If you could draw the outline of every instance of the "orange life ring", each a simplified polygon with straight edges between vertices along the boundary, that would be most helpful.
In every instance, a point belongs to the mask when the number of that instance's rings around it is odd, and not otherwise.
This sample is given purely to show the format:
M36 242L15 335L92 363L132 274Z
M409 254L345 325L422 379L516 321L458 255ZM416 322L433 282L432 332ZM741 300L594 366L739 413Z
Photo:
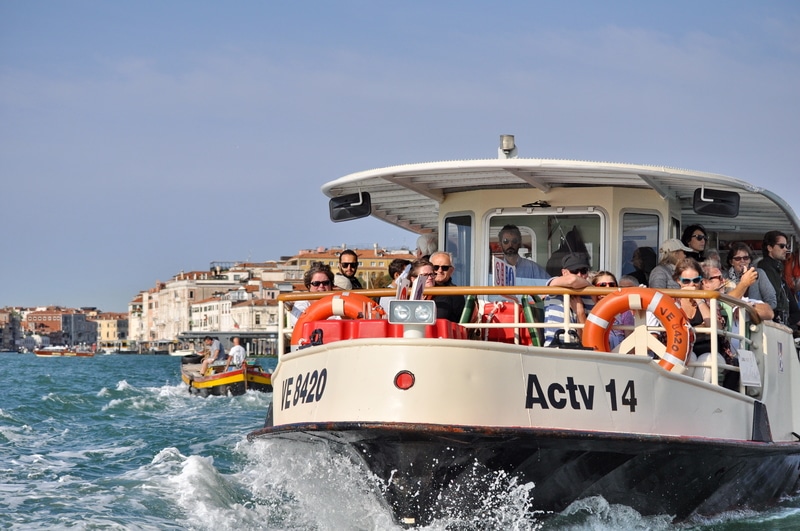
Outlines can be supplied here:
M693 345L693 331L684 313L676 304L673 298L655 289L647 288L626 288L602 298L593 308L586 320L582 337L583 345L599 351L610 352L609 336L615 317L628 310L647 310L655 316L666 330L666 351L657 364L669 371L677 366L682 371Z
M363 295L353 292L337 292L315 301L299 316L292 333L291 344L295 348L303 344L303 324L310 321L325 320L332 316L340 316L352 319L365 319L365 312L385 316L385 310L373 300Z

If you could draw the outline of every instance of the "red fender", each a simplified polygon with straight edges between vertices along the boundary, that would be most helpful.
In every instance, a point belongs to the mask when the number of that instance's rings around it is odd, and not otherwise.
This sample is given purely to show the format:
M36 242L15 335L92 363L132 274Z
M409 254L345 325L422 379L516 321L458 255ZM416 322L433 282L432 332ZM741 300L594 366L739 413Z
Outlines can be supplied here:
M335 315L353 319L365 319L366 312L385 316L385 311L375 301L363 295L353 292L339 292L327 296L311 303L309 307L300 315L294 327L291 340L291 345L296 348L303 343L303 323L327 319Z

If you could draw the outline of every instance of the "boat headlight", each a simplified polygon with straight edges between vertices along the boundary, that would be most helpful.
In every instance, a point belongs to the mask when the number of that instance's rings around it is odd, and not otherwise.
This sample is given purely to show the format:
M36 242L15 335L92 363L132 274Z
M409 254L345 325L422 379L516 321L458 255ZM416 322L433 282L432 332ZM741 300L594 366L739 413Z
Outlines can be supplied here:
M414 308L414 317L417 322L432 323L435 321L435 303L431 304L428 304L416 306ZM426 302L432 302L431 300Z
M436 309L434 301L426 300L392 300L389 304L389 323L394 324L410 325L412 324L427 325L434 324L436 320Z

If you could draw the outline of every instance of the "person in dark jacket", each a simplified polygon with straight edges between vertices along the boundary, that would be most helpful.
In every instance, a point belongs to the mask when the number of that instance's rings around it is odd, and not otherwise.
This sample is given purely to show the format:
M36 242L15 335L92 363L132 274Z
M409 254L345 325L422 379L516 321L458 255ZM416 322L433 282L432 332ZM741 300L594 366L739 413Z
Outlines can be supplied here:
M457 323L459 322L465 306L465 298L461 295L438 295L433 297L437 310L437 318L444 318ZM455 286L451 278L455 270L450 253L442 251L438 251L431 254L430 261L433 266L435 286Z
M800 321L800 309L795 299L791 296L783 276L783 269L788 247L788 238L783 232L775 230L766 233L763 238L762 247L763 257L758 266L765 273L776 292L777 304L774 310L775 315L774 320L790 327L796 332L798 328L798 321Z

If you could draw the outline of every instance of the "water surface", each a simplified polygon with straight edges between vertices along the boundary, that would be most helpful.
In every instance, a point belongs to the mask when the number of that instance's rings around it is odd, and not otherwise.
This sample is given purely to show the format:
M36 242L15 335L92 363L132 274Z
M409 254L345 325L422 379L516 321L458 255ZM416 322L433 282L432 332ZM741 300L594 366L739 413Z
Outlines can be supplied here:
M271 394L249 391L240 397L192 397L180 379L179 360L168 356L100 355L90 358L37 358L32 354L1 353L0 396L0 529L86 529L299 530L398 529L376 491L372 477L323 444L301 445L284 440L246 441L246 434L262 425ZM490 491L480 514L461 514L456 507L451 515L425 528L432 529L554 529L603 530L607 529L800 530L800 498L769 511L726 514L711 520L672 525L668 516L644 517L624 506L610 506L602 499L583 500L560 515L545 518L527 511L529 492L535 493L535 485L519 485L504 478Z

